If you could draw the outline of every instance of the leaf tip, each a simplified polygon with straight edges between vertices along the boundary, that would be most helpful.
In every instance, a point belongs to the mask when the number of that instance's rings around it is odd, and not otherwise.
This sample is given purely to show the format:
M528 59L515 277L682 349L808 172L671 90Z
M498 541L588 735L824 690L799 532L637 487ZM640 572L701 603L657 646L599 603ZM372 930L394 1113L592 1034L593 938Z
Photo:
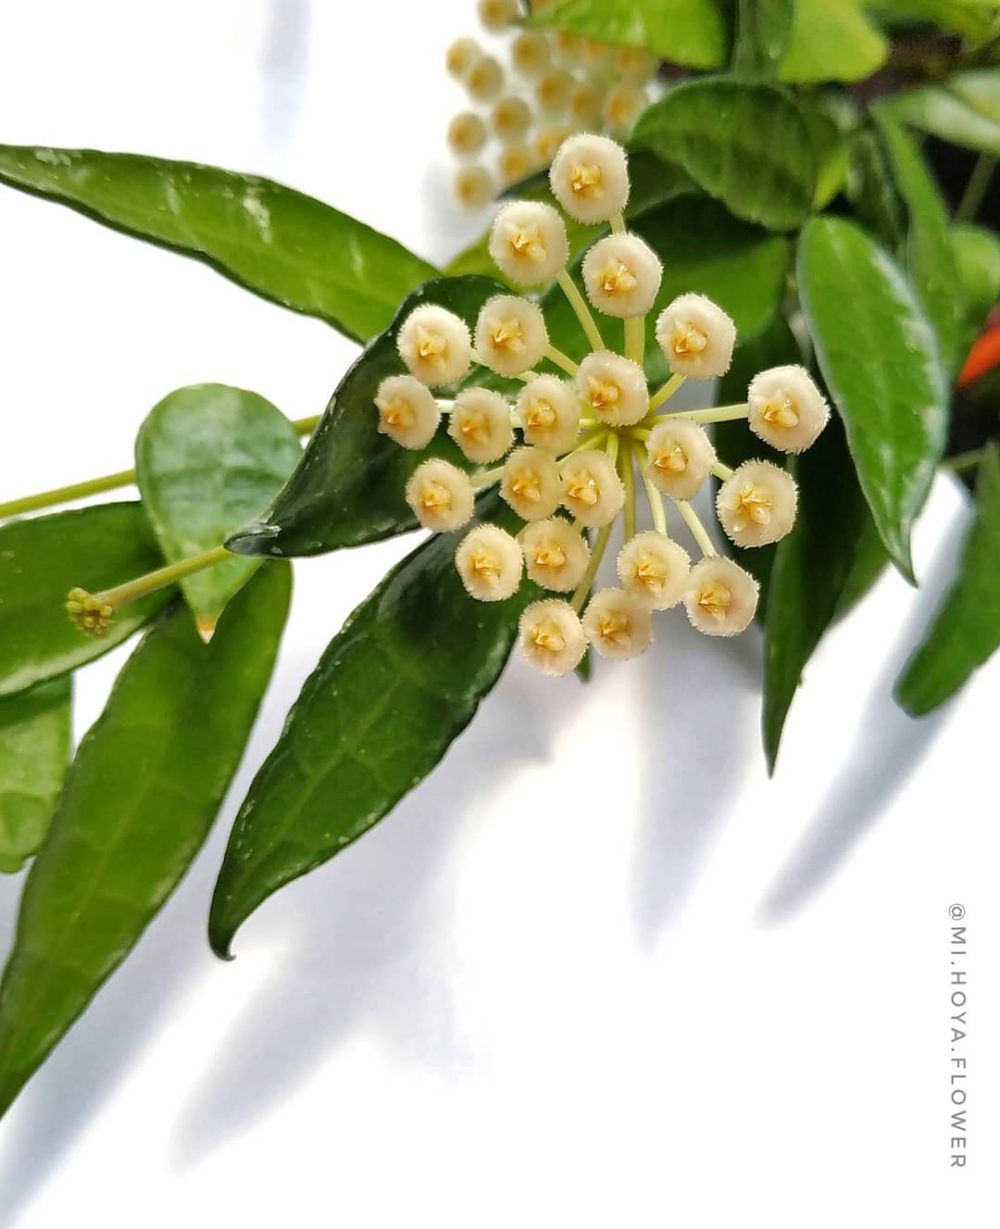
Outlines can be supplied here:
M233 553L248 556L256 556L269 553L268 545L278 534L278 527L264 521L250 523L239 530L228 538L224 544L227 550Z

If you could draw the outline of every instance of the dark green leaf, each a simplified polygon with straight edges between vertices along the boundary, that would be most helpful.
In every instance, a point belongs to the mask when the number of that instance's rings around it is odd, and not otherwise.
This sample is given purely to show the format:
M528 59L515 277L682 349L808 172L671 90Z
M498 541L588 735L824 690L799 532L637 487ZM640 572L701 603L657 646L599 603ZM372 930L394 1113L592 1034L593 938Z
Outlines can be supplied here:
M978 471L975 518L965 543L955 583L942 604L925 639L907 665L897 687L897 701L911 716L925 715L949 698L1000 646L1000 462L1000 450L995 443L989 447Z
M302 456L298 437L290 422L268 401L254 393L222 385L208 384L177 389L157 404L144 421L136 439L136 470L144 504L167 561L176 562L216 546L237 528L265 511ZM226 603L253 573L255 562L234 557L179 582L195 616L201 634L210 635Z
M733 71L744 76L773 79L789 45L796 0L738 0L736 12L736 33L732 61Z
M987 0L981 5L968 0L876 0L871 6L883 17L922 21L937 25L961 35L973 42L982 41L988 37L992 29L993 17L996 7L995 1Z
M150 631L121 673L104 712L82 742L53 819L50 832L30 871L24 892L13 951L0 984L0 1114L6 1108L111 973L120 964L179 881L202 844L240 760L273 665L289 602L290 574L286 564L264 567L228 607L210 644L202 644L185 609L179 605Z
M948 414L948 398L934 332L920 308L911 284L890 257L856 226L842 219L823 218L810 221L799 240L798 275L802 304L823 376L846 426L848 442L866 498L884 542L898 568L911 580L910 533L913 521L923 506L944 447Z
M963 359L978 336L989 314L1000 298L1000 239L993 232L974 225L962 224L951 227L951 240L961 289L961 322L958 354Z
M817 173L813 202L814 209L822 210L844 189L848 178L849 162L848 141L826 104L825 100L805 96L798 100L800 109L807 126L813 150Z
M0 525L0 695L7 695L68 672L96 658L132 635L165 604L171 594L164 590L121 609L103 639L83 635L70 621L65 610L66 593L76 585L97 593L162 566L163 561L140 503L122 501Z
M224 956L238 927L272 892L333 857L377 822L436 765L496 680L509 654L525 593L497 604L476 603L466 596L454 566L453 554L461 533L431 538L397 566L351 617L327 649L291 711L279 741L258 774L237 816L213 900L209 928L212 949Z
M716 0L557 0L554 4L531 16L534 24L566 30L603 43L645 48L660 57L689 67L705 69L721 66L725 52L725 26Z
M815 162L808 129L794 101L781 90L763 83L743 83L721 78L706 78L679 84L642 114L633 129L632 144L652 150L663 158L680 166L703 190L723 201L735 216L779 230L797 227L810 212L815 188Z
M865 518L857 544L853 564L842 589L834 616L835 620L845 617L867 594L884 571L889 561L886 550L873 519L869 513Z
M903 247L907 231L906 211L890 169L886 149L872 125L865 124L852 134L849 144L849 160L847 184L847 194L858 217L890 251L897 252Z
M0 145L0 181L68 205L119 230L199 259L247 288L290 309L321 318L349 336L365 341L388 324L401 298L436 270L387 236L313 198L265 179L195 164L127 154Z
M26 859L36 852L45 837L65 774L71 748L72 677L66 676L0 699L0 872L11 873L20 870Z
M416 527L404 497L405 482L417 465L431 453L445 457L457 464L468 466L442 426L430 450L406 451L378 432L374 399L379 382L386 376L404 370L394 343L399 326L416 305L427 302L440 303L473 324L484 301L501 288L497 283L476 277L437 279L420 288L403 303L389 329L370 344L341 381L298 466L266 516L231 538L229 548L247 555L305 556L382 539Z
M896 117L947 141L1000 158L1000 68L964 73L951 78L947 85L930 85L897 95L888 105Z
M811 83L829 81L853 82L870 76L886 61L889 47L886 37L864 14L855 0L796 0L794 20L789 48L779 70L779 80L789 83Z

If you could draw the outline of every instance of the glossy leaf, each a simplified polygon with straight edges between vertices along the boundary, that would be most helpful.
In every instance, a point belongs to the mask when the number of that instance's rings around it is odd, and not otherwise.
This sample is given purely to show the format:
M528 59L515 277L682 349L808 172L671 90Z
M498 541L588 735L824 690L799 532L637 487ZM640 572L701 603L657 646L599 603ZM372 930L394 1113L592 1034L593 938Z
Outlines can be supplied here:
M270 402L251 392L214 383L177 389L157 404L144 421L136 439L136 469L143 502L167 562L176 562L219 545L230 533L266 510L302 456L299 439L290 422ZM255 562L234 557L179 582L203 636L210 635L226 603L253 573Z
M967 224L952 226L950 234L961 290L961 311L959 355L964 358L980 332L989 314L1000 298L1000 237L985 228Z
M863 490L884 543L897 567L911 580L910 531L928 493L945 442L949 400L933 330L919 306L914 290L894 261L859 228L843 219L823 218L810 221L799 240L798 275L802 305L821 371L846 427L848 442Z
M946 141L996 157L1000 157L1000 68L960 74L950 79L947 85L926 86L895 96L888 105L896 117Z
M236 819L212 903L209 932L213 950L226 956L237 928L271 893L335 856L377 822L437 764L495 682L507 658L528 588L504 603L478 603L466 597L452 560L461 533L431 538L399 564L353 614L328 647L292 709L278 743L256 777ZM505 524L493 501L487 501L486 515Z
M35 853L44 839L65 774L71 748L72 677L66 676L0 699L0 872L11 873L20 870L26 859Z
M378 419L373 400L383 377L405 370L394 344L398 328L416 305L427 302L440 303L473 324L484 301L501 288L497 283L477 277L432 280L404 301L389 329L372 342L346 374L334 394L297 467L266 515L231 538L228 546L236 552L249 555L306 556L378 540L415 528L415 522L403 496L406 480L419 463L432 452L463 465L467 465L442 426L430 449L418 452L403 449L377 431Z
M815 162L808 129L794 101L778 88L762 83L746 83L720 78L704 78L677 85L642 114L633 129L632 142L681 167L703 190L723 201L734 216L778 230L799 226L811 209L816 177Z
M105 709L80 746L45 843L32 865L25 887L13 950L0 983L0 1112L5 1111L25 1083L125 956L182 878L208 832L240 760L273 665L288 606L291 578L286 564L266 566L226 609L211 644L201 643L186 611L179 604L151 630L123 669Z
M320 201L269 180L197 164L126 154L0 145L0 182L64 203L116 229L194 257L260 295L293 310L321 318L350 337L364 341L387 326L401 298L436 270L392 239Z
M976 670L1000 647L1000 464L1000 450L995 443L989 447L978 471L975 518L967 536L955 581L923 641L907 665L897 687L897 701L913 717L927 714L954 694Z
M84 635L71 623L65 611L67 592L76 585L97 593L162 566L163 560L140 503L124 502L94 506L0 525L0 697L68 672L96 658L131 636L169 600L170 591L161 591L121 609L103 639Z
M726 33L721 11L715 0L557 0L553 4L532 15L533 24L558 28L604 43L644 48L663 58L688 67L706 69L720 66L724 60Z
M858 81L873 74L887 59L889 48L887 39L862 11L856 0L796 0L790 43L779 71L779 79L785 83L848 82Z
M773 80L791 39L795 0L736 0L736 32L732 60L732 70L742 76Z

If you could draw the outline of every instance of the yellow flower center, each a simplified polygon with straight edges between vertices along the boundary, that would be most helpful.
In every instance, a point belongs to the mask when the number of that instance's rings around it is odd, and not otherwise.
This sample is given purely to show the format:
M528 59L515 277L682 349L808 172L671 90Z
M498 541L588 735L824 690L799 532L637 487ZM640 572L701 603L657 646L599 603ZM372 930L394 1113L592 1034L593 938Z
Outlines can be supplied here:
M598 622L598 631L601 638L621 646L627 646L631 641L629 620L627 615L622 612L611 611L602 614Z
M772 499L770 493L764 488L748 483L739 490L734 509L734 528L739 532L746 528L749 524L766 525L771 521Z
M565 638L557 624L550 620L539 623L531 629L530 638L533 645L543 652L555 654L563 650L566 644Z
M585 199L591 199L599 196L602 188L603 175L600 166L595 164L579 163L573 169L570 176L570 186L574 194Z
M440 363L443 359L447 350L447 341L441 334L433 332L422 327L417 327L416 350L419 357L426 362Z
M556 542L540 543L534 550L534 562L537 567L558 571L565 565L566 557L564 550Z
M433 512L440 509L448 509L452 503L452 494L444 484L434 481L426 481L421 489L420 502L423 508L428 512Z
M511 251L516 257L538 263L544 260L545 252L537 225L531 225L513 228L508 240Z
M616 405L620 397L620 388L613 382L594 376L588 376L588 401L596 413Z
M380 407L381 422L386 426L394 428L404 428L413 424L413 414L410 405L403 398L398 398Z
M483 443L488 442L490 435L489 422L484 413L473 411L467 411L459 417L458 429L463 438L469 441Z
M697 355L704 351L708 343L708 336L702 331L690 323L686 324L678 324L675 329L672 340L672 348L675 355L682 357Z
M670 443L657 452L653 462L656 468L672 474L680 474L687 468L688 458L679 445L675 443Z
M540 498L540 484L537 474L530 470L523 470L511 476L510 489L513 494L530 502L538 502Z
M572 476L567 483L566 493L569 498L588 506L592 507L597 504L600 496L599 486L596 481L590 474L584 472Z
M471 556L470 566L473 573L482 580L490 584L496 584L500 578L501 568L501 561L496 553L481 548Z
M490 333L491 342L495 349L517 353L523 351L524 347L523 331L520 322L514 318L496 322L492 327Z
M634 577L637 582L656 596L661 596L666 578L666 569L661 562L657 561L647 555L638 561L634 570Z
M798 425L799 416L792 401L786 397L769 401L763 407L761 415L764 421L772 425L787 428L792 428Z
M732 594L728 587L717 581L706 586L699 592L697 603L700 609L707 615L721 621L727 615L732 599Z
M624 263L619 260L612 260L598 273L598 282L602 290L609 295L625 295L634 290L637 284L637 279Z
M525 410L524 423L527 428L538 429L548 429L556 422L556 413L551 403L540 398L530 402Z

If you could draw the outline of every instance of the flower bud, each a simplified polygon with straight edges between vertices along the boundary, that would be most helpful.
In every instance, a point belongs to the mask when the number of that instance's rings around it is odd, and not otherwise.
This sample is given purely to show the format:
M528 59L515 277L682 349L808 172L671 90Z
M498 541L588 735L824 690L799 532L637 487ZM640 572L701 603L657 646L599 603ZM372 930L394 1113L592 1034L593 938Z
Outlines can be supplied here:
M550 54L548 41L542 31L530 30L523 30L514 39L511 45L511 61L515 69L524 76L531 78L539 75L550 65Z
M642 316L652 308L662 278L662 265L655 253L641 238L632 234L612 234L598 241L586 252L582 267L584 283L590 303L604 314L621 318Z
M543 375L524 385L517 398L516 408L522 427L525 443L559 454L568 451L573 445L579 433L580 407L578 396L573 387L565 381L550 375Z
M499 100L492 109L490 117L492 129L502 143L519 142L530 129L532 117L531 108L519 95L507 95Z
M468 157L476 154L485 146L488 136L487 128L482 119L473 112L464 112L455 116L449 125L447 137L449 146L454 154L459 157Z
M581 398L600 422L613 426L626 426L635 424L646 416L649 406L648 387L643 369L635 362L608 351L594 351L585 357L578 367L576 382Z
M694 379L710 379L724 375L730 365L737 332L732 320L725 312L705 296L690 293L679 296L660 314L657 324L656 336L672 371Z
M542 311L537 304L527 299L510 295L498 295L487 301L479 314L475 336L476 351L481 362L498 374L510 377L518 376L532 368L544 355L548 345L548 336Z
M665 534L651 530L638 533L627 542L618 556L617 569L622 586L626 593L642 605L655 610L666 610L677 604L683 596L690 569L690 558L685 550Z
M432 394L427 387L411 375L396 375L382 380L376 393L375 404L379 412L379 432L387 435L404 448L422 450L429 444L437 429L440 418L440 410Z
M621 510L624 502L624 489L614 464L606 453L588 450L566 457L561 464L562 490L562 503L581 523L589 527L598 528L611 523Z
M706 432L696 423L679 415L671 417L654 428L646 444L649 461L649 476L656 487L674 499L689 500L696 494L707 478L715 461L715 452Z
M639 655L646 651L652 639L652 621L650 611L621 589L607 588L594 594L589 602L582 619L583 629L589 643L601 656L613 660L625 660Z
M557 115L565 110L574 82L572 75L562 69L550 69L541 76L536 83L534 93L537 104L544 114Z
M691 569L684 595L684 602L690 622L699 631L708 635L728 637L743 632L753 619L757 606L759 587L755 579L730 559L714 556L703 559Z
M515 538L500 527L490 524L480 524L471 529L456 548L455 563L464 587L473 598L486 602L502 601L512 596L520 585L523 567L521 551Z
M459 528L471 519L474 509L474 491L468 475L453 465L439 458L429 458L416 468L407 483L405 493L406 500L421 526L436 532L448 532Z
M474 210L481 209L491 201L495 194L495 186L493 178L485 168L479 165L462 167L456 174L454 180L455 195L460 204L467 209Z
M559 148L551 167L550 182L553 193L566 212L583 224L606 222L624 209L629 193L629 182L626 155L621 146L608 138L591 134L579 134L568 138Z
M446 68L450 75L460 80L464 77L473 64L482 54L481 48L474 39L467 37L456 39L447 49L445 58Z
M492 101L498 97L503 87L504 79L502 67L494 57L487 55L479 55L468 68L464 76L464 83L471 98L475 101L483 103Z
M543 166L549 166L552 162L561 146L571 134L571 129L565 124L554 124L540 129L537 133L535 139L535 150L539 160Z
M584 38L581 45L579 57L582 68L589 74L600 75L606 73L612 66L615 54L614 49L608 45L593 39Z
M596 83L590 80L578 81L571 90L567 102L568 113L574 124L581 128L591 128L600 125L602 118L603 93Z
M520 10L518 0L478 0L477 9L479 19L484 28L492 32L499 32L509 27L520 17Z
M590 557L590 549L583 535L562 517L557 516L528 524L519 536L529 579L543 588L559 592L570 592L579 585L586 571Z
M790 474L768 461L748 461L739 466L719 488L716 501L717 512L722 527L734 543L742 547L759 547L778 541L789 533L794 524L797 505L797 486Z
M455 383L467 373L471 360L471 345L468 327L457 315L436 304L423 304L412 311L399 329L397 340L398 351L412 375L425 384L431 386L443 386Z
M622 81L613 86L606 96L603 106L603 118L609 130L620 137L628 134L639 115L646 107L648 100L645 90L636 84Z
M615 59L615 66L622 76L628 80L640 83L648 81L656 72L659 63L655 56L641 48L631 48L627 47L618 49Z
M750 429L765 442L782 451L797 453L810 448L826 425L829 417L829 405L806 369L796 364L765 370L754 377L748 391Z
M565 223L556 209L542 202L514 201L503 206L498 213L490 233L489 254L503 274L518 285L535 286L551 282L565 265L568 258L568 244Z
M520 518L530 522L543 520L551 516L558 506L561 493L560 473L557 464L550 454L539 449L530 447L522 447L513 452L506 462L500 488L501 496Z
M503 185L511 185L519 182L527 177L536 166L536 160L533 151L530 146L523 144L511 144L502 149L498 157L497 165L498 177Z
M547 599L530 604L522 614L519 625L519 640L523 654L531 664L552 676L562 676L575 669L582 659L586 650L586 640L579 617L568 602L556 599Z
M456 397L449 419L448 433L467 458L479 464L495 461L507 453L514 441L513 429L510 420L510 406L501 395L491 390L473 387L464 390Z
M557 30L553 32L556 57L560 63L571 67L580 63L582 59L584 38L569 31Z

